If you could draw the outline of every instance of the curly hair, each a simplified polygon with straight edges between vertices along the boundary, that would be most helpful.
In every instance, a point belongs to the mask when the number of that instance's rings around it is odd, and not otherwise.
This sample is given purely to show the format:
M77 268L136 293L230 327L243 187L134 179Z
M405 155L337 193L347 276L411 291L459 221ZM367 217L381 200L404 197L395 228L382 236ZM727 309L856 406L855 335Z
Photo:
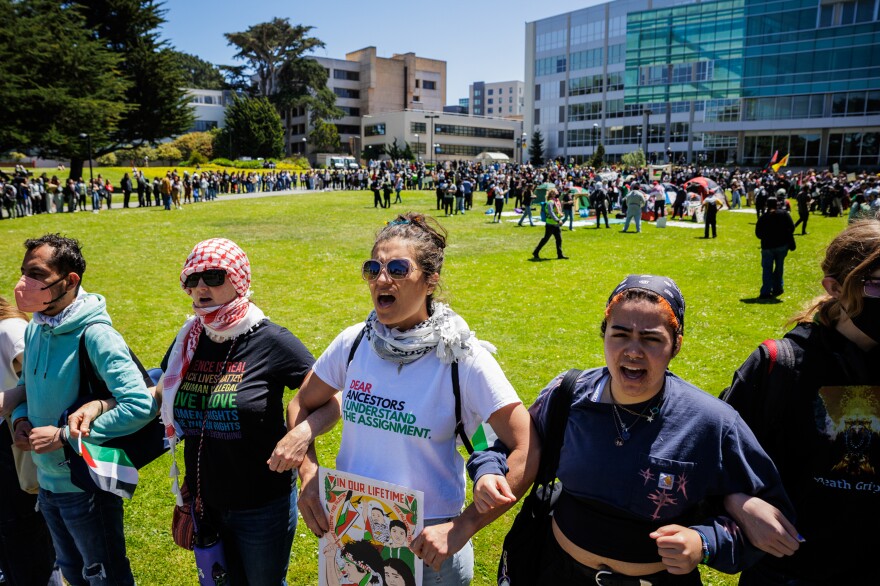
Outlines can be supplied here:
M81 279L86 269L86 262L83 256L80 243L74 239L57 234L47 234L38 238L25 240L24 246L28 252L32 251L44 245L50 246L53 251L48 263L51 268L61 274L76 273Z

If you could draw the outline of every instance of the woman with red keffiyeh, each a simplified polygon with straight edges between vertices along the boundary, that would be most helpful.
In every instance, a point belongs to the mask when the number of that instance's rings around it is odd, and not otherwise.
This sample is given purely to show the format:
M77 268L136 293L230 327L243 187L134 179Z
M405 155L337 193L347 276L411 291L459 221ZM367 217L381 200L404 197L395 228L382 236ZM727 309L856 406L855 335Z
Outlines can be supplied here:
M250 299L251 268L246 253L231 240L216 238L197 243L180 272L180 286L192 298L194 315L185 322L162 363L164 374L157 387L162 399L161 414L172 453L179 438L184 438L185 490L180 491L176 459L172 465L173 490L180 505L188 492L195 504L197 543L219 538L222 542L231 584L272 585L286 584L286 576L297 517L297 493L292 461L287 457L291 440L285 422L284 390L300 388L315 359L290 331L270 321Z

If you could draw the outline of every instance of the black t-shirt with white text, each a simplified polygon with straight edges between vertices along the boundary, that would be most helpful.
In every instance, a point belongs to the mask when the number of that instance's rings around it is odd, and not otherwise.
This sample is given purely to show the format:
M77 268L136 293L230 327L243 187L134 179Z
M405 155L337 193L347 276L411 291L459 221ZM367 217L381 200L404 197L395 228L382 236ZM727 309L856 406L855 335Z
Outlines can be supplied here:
M315 360L299 339L285 328L264 320L248 333L223 343L215 343L203 332L175 398L174 417L184 434L184 459L186 466L186 480L192 494L196 491L197 467L199 462L200 494L205 505L227 509L245 509L256 508L290 493L293 472L278 473L270 470L266 463L278 441L286 434L286 411L283 399L284 388L298 389ZM204 443L199 461L199 443ZM166 369L168 357L167 353L162 365Z

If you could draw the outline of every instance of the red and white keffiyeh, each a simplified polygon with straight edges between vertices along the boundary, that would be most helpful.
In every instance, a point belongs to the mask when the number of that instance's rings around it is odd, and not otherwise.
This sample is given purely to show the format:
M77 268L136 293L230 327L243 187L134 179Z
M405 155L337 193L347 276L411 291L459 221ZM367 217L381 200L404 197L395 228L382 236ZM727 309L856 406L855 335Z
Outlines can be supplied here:
M178 333L170 354L168 364L162 380L163 385L161 414L167 442L172 452L172 466L170 475L173 480L172 491L177 497L178 504L182 504L179 487L179 471L174 454L180 432L174 420L174 399L197 347L202 332L205 328L212 338L222 340L232 339L248 330L265 318L263 312L249 301L251 277L250 264L245 252L229 239L216 238L203 241L196 245L186 261L180 275L181 286L185 289L185 281L190 274L219 269L226 271L226 277L234 287L238 296L233 300L221 306L205 308L192 307L196 315L189 318Z

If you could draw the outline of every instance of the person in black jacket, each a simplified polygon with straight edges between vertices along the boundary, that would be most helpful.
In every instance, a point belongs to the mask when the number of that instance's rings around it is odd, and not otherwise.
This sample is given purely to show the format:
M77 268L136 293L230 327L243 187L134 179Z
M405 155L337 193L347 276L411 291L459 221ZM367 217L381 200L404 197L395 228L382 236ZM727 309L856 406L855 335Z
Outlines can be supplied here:
M759 217L756 224L755 233L761 242L762 284L759 297L764 300L784 294L783 270L785 258L793 243L794 224L788 213L777 209L778 205L775 198L769 198L766 203L767 211Z
M596 228L600 229L600 217L604 217L605 226L609 229L608 215L607 217L608 198L604 182L600 182L590 196L590 204L596 213Z
M824 294L795 319L796 327L781 340L769 340L760 345L736 372L731 385L721 397L738 411L776 465L795 510L802 543L793 555L781 558L772 545L786 536L772 510L762 522L740 523L751 542L773 555L766 556L754 567L742 573L741 586L767 585L822 586L876 583L876 572L873 561L875 532L880 520L880 379L880 281L880 221L873 219L854 223L830 242L822 265ZM753 500L743 508L753 508L758 502ZM738 516L731 506L726 510Z

